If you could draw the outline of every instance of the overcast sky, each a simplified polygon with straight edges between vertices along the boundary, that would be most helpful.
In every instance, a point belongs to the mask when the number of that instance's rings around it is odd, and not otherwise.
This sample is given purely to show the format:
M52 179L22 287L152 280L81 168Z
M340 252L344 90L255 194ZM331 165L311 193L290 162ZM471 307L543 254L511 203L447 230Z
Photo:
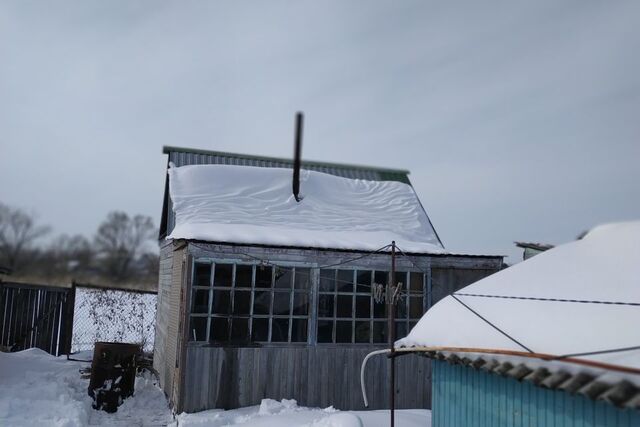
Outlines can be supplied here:
M457 251L521 256L512 241L521 239L561 244L598 223L640 218L640 1L592 1L468 2L352 1L79 1L35 2L20 0L0 2L0 201L34 211L58 233L93 234L108 211L117 209L150 215L159 223L166 159L160 148L170 145L284 157L292 156L294 111L301 110L306 114L303 156L308 159L405 168L447 249Z

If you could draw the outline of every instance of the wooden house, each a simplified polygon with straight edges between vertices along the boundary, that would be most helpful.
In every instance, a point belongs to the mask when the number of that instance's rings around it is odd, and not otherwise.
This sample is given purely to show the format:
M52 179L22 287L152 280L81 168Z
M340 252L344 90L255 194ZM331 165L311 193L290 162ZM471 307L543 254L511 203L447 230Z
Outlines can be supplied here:
M396 343L397 351L416 353L433 358L432 395L432 427L523 426L576 426L625 427L640 426L640 323L640 262L640 221L596 227L582 239L549 250L456 292L441 301L426 313L409 335ZM450 334L441 332L445 326L451 326Z
M359 366L364 356L372 350L384 348L387 342L386 305L375 296L388 281L391 261L388 246L394 239L402 252L397 259L397 281L404 284L396 315L397 336L402 337L435 302L457 289L500 270L502 256L459 255L446 252L404 170L302 161L301 181L302 199L298 202L290 195L292 160L169 147L164 148L168 163L160 236L160 268L154 365L174 410L191 412L213 408L231 408L259 404L262 398L295 398L301 405L353 409L363 408L359 393ZM397 394L398 407L416 408L429 406L431 388L423 379L430 376L430 363L428 359L408 358L398 364L398 383L415 387L411 392ZM374 362L375 377L369 380L369 387L378 391L372 407L387 408L387 360Z

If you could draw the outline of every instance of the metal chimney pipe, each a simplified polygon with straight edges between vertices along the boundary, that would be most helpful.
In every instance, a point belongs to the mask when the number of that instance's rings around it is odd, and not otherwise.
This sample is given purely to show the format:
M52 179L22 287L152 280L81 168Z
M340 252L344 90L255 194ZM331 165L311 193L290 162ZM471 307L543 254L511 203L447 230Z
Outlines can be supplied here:
M300 202L301 199L299 195L300 191L300 175L301 153L302 138L303 126L303 112L296 112L295 137L294 158L293 171L293 181L292 186L293 194L297 202Z

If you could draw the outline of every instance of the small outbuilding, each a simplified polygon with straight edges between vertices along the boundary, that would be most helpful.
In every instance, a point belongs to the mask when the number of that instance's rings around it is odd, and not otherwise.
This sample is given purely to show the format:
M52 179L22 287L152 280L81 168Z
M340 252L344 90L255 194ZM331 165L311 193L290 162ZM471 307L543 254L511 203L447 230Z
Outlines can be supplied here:
M447 296L427 312L408 336L396 342L397 354L415 352L433 359L432 396L432 427L519 426L582 426L625 427L640 426L640 253L640 221L597 226L580 240L556 247Z
M386 304L378 297L389 280L391 261L389 246L393 240L397 243L396 281L403 284L396 316L397 337L404 337L432 304L454 291L501 269L502 256L460 255L447 252L410 183L407 171L402 170L302 161L300 202L292 194L292 160L167 147L168 163L160 237L160 271L154 361L163 388L175 411L191 412L213 408L232 408L258 404L264 398L296 398L301 405L350 409L363 408L359 395L359 365L368 352L386 347L388 340ZM398 383L413 387L411 392L397 394L398 407L429 408L431 387L423 379L431 377L429 359L409 358L397 368ZM369 380L369 388L379 391L371 406L387 408L387 360L375 362L376 377Z

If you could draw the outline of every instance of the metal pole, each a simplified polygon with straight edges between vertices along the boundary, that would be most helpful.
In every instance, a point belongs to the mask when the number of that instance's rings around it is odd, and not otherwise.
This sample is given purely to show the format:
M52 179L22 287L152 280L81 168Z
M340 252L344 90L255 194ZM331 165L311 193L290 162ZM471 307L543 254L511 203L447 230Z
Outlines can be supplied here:
M395 254L396 248L395 241L392 241L391 262L391 276L387 296L388 320L388 331L390 351L390 395L390 426L394 427L395 423L395 358L395 351L394 347L395 339L395 302L393 297L396 289L395 270Z

